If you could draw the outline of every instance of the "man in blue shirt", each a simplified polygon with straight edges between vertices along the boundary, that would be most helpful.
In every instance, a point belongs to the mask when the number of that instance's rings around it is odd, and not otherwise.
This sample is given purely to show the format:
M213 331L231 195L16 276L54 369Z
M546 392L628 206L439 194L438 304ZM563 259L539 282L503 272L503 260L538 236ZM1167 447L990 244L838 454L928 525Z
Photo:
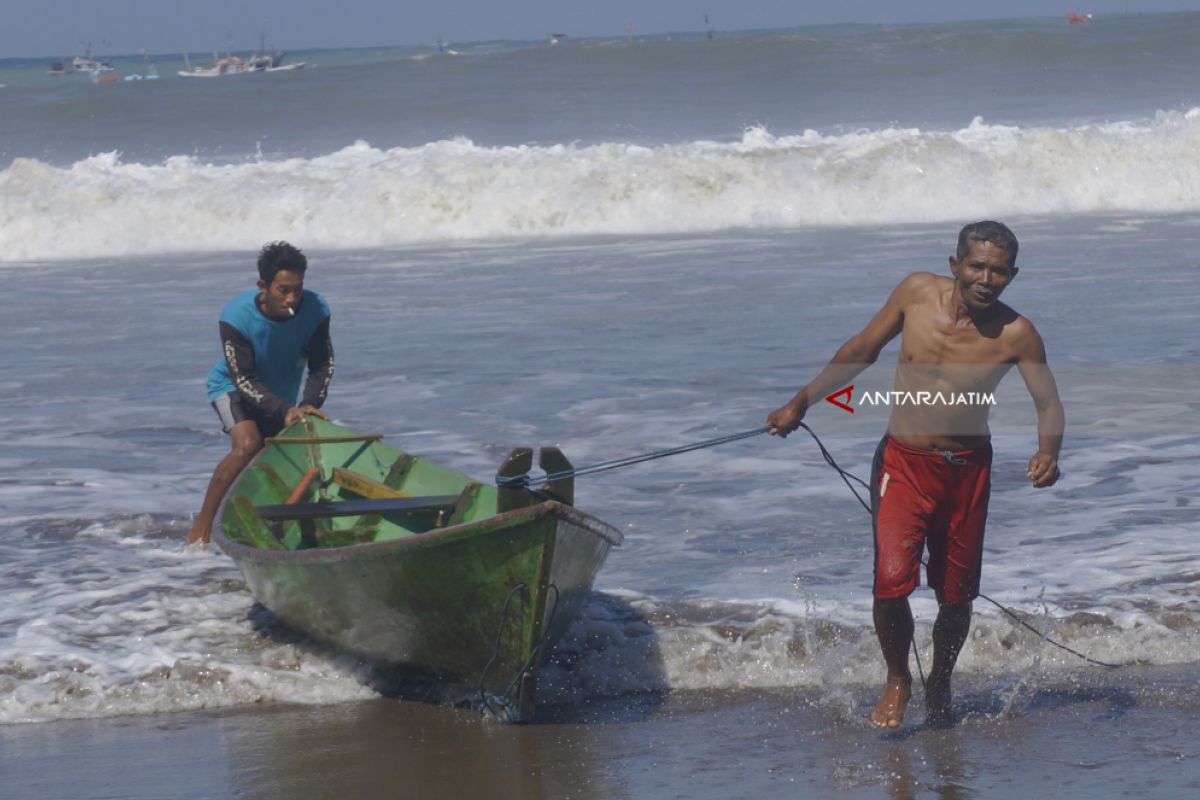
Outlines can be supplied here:
M185 541L208 543L211 527L222 497L240 472L263 445L263 440L311 414L326 419L321 410L335 365L329 330L331 313L323 297L302 287L308 261L301 251L282 240L263 246L258 259L258 288L238 294L223 310L219 323L223 354L210 371L207 384L209 398L231 440L231 449L214 470L202 507ZM296 403L306 365L308 373L300 403Z

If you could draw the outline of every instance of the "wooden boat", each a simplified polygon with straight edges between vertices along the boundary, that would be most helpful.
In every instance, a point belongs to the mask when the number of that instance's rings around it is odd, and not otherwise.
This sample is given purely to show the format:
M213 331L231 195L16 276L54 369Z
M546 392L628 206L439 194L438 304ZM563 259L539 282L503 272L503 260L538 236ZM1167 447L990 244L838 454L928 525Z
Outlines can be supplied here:
M269 440L226 494L213 526L213 540L237 563L257 600L282 622L316 640L375 663L402 666L404 672L446 686L472 689L481 703L511 719L527 722L534 713L537 668L589 597L592 583L610 548L622 542L619 530L574 508L571 480L559 481L538 492L480 484L466 476L384 444L378 434L361 435L313 416ZM523 476L532 466L532 450L513 450L498 475ZM540 466L549 473L571 468L557 448L542 448Z

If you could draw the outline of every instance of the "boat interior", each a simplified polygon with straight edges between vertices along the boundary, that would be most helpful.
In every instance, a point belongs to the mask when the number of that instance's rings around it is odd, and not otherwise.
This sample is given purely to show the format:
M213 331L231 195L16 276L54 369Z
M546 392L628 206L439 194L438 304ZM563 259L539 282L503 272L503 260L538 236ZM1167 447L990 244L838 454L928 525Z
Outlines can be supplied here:
M301 430L299 435L274 436L238 480L228 499L221 522L228 537L245 545L265 549L300 550L390 541L493 516L497 513L497 491L494 487L471 481L468 477L380 443L381 435L317 435Z

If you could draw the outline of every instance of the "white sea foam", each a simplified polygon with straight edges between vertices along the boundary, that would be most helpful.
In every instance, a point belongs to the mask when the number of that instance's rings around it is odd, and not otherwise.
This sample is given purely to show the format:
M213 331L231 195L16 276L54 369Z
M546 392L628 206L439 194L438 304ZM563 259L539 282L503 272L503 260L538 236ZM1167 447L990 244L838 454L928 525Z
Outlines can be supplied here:
M63 579L43 566L28 577L26 589L13 592L0 620L12 634L0 638L0 724L246 705L263 702L329 704L377 696L370 669L350 657L328 652L274 625L257 631L250 597L230 561L194 550L180 551L174 541L157 548L143 534L158 527L151 518L134 518L85 528L99 546L119 549L134 566L83 558ZM776 599L734 601L713 599L669 600L625 591L595 594L541 671L542 698L556 703L645 691L813 687L837 694L880 681L883 674L874 633L865 620L846 622L847 608ZM1033 625L1090 657L1123 665L1189 663L1200 660L1196 615L1159 608L1126 612L1059 614L1045 609L1029 618ZM1020 675L1033 680L1083 668L1084 663L1018 626L992 608L978 613L960 663L962 673ZM931 614L918 613L917 638L928 664ZM189 582L200 566L206 580Z
M818 687L833 690L883 681L884 668L874 631L865 619L851 624L843 623L845 608L820 609L809 603L779 600L741 601L668 601L626 592L612 595L597 595L562 643L544 672L545 689L553 697L578 697L671 689L708 690L712 689ZM1195 616L1158 608L1148 613L1058 613L1032 607L1017 610L1022 619L1057 643L1077 651L1075 655L1043 639L1002 612L981 602L958 665L961 673L1047 675L1095 667L1079 656L1117 665L1190 663L1200 657L1200 645ZM931 662L930 639L934 614L918 610L916 638L924 664Z
M15 261L255 248L266 235L295 239L312 248L358 248L501 237L715 231L732 228L779 228L935 221L1016 214L1134 212L1163 213L1200 210L1200 108L1185 112L1162 112L1150 120L1061 128L992 126L977 118L958 131L934 132L903 128L828 134L777 135L752 127L736 142L701 141L652 147L630 144L481 147L462 137L411 148L377 149L362 141L321 157L218 165L179 155L157 164L125 163L118 152L104 153L63 168L20 157L0 174L0 260Z
M173 526L146 515L93 524L72 532L72 526L48 525L48 538L74 537L70 556L51 563L40 558L42 548L7 548L3 554L6 603L0 614L0 724L240 705L264 701L326 703L374 695L358 678L355 660L337 656L305 658L292 642L262 638L246 619L252 600L229 565L195 549L183 551L174 540L163 548L154 542ZM205 579L194 581L198 570Z

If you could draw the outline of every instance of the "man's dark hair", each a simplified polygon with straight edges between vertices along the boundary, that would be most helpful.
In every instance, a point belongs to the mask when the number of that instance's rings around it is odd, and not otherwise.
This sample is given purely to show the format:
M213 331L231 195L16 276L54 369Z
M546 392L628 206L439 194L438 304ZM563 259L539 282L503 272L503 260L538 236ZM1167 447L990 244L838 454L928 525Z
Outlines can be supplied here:
M1016 237L1010 229L1002 223L988 220L971 223L963 227L959 235L957 246L956 259L960 261L967 256L972 242L982 241L990 243L1005 250L1008 256L1009 266L1015 266L1019 245Z
M297 248L284 241L277 241L266 244L261 250L257 262L260 278L269 286L278 272L284 270L295 272L303 276L307 267L307 260L304 254Z

